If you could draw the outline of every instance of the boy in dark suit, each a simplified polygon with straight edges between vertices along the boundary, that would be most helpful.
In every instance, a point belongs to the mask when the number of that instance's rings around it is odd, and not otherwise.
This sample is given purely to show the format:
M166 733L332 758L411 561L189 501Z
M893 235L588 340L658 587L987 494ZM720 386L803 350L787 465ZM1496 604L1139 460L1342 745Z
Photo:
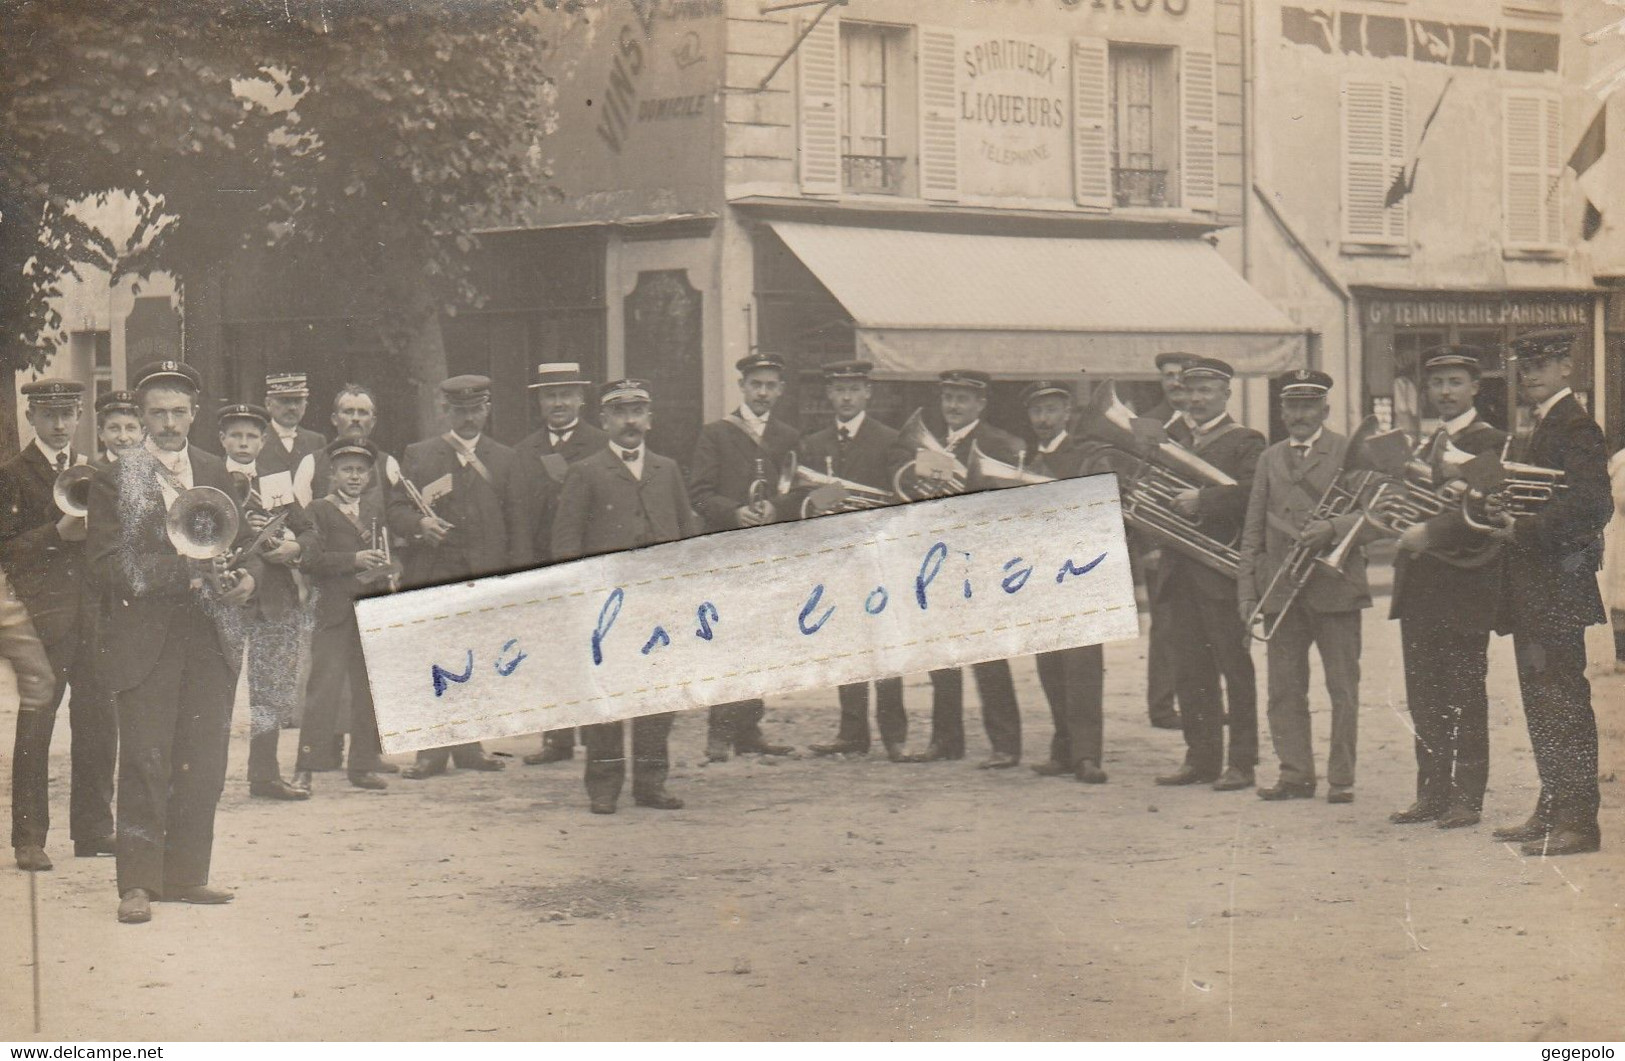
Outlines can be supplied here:
M832 426L801 438L798 450L798 464L891 496L889 459L899 432L869 415L872 362L853 360L823 365L826 395L836 416ZM867 754L871 744L869 716L870 684L874 685L877 722L883 746L891 762L903 761L908 725L904 707L902 676L890 676L870 682L849 683L839 687L840 722L835 741L809 746L816 755ZM800 508L803 516L819 515L824 510L816 500L816 493L806 495ZM827 511L842 511L844 506L838 502Z
M736 361L742 404L723 419L705 424L696 443L689 474L689 489L695 508L711 531L757 526L793 517L794 513L774 500L786 457L798 445L799 432L771 415L784 392L786 365L777 355L758 352ZM790 754L792 747L767 743L759 727L766 705L758 698L710 707L706 756L712 762L726 761L731 753Z
M674 541L703 531L701 520L692 510L677 463L647 450L643 442L651 423L652 396L645 380L625 379L605 385L600 398L600 417L610 443L569 467L559 496L551 552L559 560ZM633 794L636 805L660 809L678 809L684 804L664 789L668 768L668 739L674 713L664 712L632 719ZM587 754L585 778L592 814L613 814L626 774L624 725L618 722L581 727Z
M301 566L313 583L316 629L314 634L308 698L300 734L301 758L299 782L309 784L309 767L305 758L332 746L338 718L346 716L351 730L347 775L352 786L381 791L388 785L377 773L382 755L353 600L362 592L381 587L394 569L377 536L387 532L380 498L367 490L381 452L368 439L339 437L323 449L330 472L330 492L312 501L307 513L316 539Z
M532 568L552 561L551 538L557 495L569 465L606 447L609 438L600 428L581 420L589 381L582 376L578 363L541 363L529 388L535 391L543 425L515 446L508 500L511 563L514 568ZM573 729L545 732L542 750L523 757L527 765L539 765L573 758L575 734Z
M1606 445L1600 428L1576 399L1569 385L1576 333L1558 330L1530 333L1514 342L1521 395L1534 409L1535 427L1524 445L1514 444L1513 461L1562 472L1566 488L1532 514L1515 516L1492 502L1486 514L1507 524L1495 534L1507 543L1500 630L1512 633L1521 693L1541 784L1537 807L1527 823L1494 831L1497 840L1523 842L1523 853L1541 856L1585 853L1600 850L1597 729L1585 667L1585 627L1606 621L1596 576L1601 556L1601 533L1612 512Z

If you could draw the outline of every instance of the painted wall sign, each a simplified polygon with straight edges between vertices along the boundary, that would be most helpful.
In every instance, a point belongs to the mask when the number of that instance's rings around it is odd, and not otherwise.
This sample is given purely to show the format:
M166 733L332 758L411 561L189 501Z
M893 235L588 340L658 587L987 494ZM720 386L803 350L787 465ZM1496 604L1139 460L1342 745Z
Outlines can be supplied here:
M1312 47L1326 54L1340 53L1371 58L1401 58L1444 65L1530 72L1557 72L1561 40L1558 35L1477 24L1466 24L1353 12L1285 7L1281 9L1282 37L1290 43Z
M1478 325L1495 326L1520 325L1588 325L1590 320L1590 302L1523 297L1516 298L1477 300L1448 299L1374 300L1366 303L1364 313L1366 322L1371 325L1416 326Z
M961 189L969 194L1064 199L1071 195L1070 72L1065 38L1026 38L963 32L958 35L959 57L957 73Z

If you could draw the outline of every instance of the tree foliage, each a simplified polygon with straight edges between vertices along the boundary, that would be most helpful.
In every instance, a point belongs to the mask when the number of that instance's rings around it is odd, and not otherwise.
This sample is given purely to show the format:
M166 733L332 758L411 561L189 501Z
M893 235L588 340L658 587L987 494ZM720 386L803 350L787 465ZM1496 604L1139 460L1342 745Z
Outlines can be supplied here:
M332 264L354 305L372 306L392 348L427 314L476 299L468 283L469 227L501 223L504 205L522 201L546 185L540 142L552 118L552 87L544 66L545 19L573 17L555 0L0 0L0 369L39 364L62 338L50 301L62 277L83 264L99 265L119 276L167 270L183 285L243 247L258 246ZM137 229L124 248L76 218L75 205L123 193L138 202Z

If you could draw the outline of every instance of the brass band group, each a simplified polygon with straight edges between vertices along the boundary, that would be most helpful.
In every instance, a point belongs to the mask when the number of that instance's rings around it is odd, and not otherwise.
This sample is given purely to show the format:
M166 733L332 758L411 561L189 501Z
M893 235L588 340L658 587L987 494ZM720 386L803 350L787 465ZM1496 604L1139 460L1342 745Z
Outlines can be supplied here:
M1424 385L1442 426L1419 440L1364 424L1348 438L1327 428L1333 379L1319 370L1290 370L1276 384L1285 438L1274 444L1230 417L1232 366L1173 350L1156 357L1164 402L1137 414L1103 381L1080 403L1072 380L1032 380L1021 392L1028 423L996 426L987 419L993 377L973 368L940 373L938 401L894 429L871 414L871 364L843 360L821 373L833 423L803 436L775 413L789 374L781 358L761 352L738 361L740 407L702 429L687 468L645 444L661 398L641 379L592 384L574 363L538 365L532 383L543 426L511 448L488 435L491 381L462 375L440 384L442 431L391 457L370 440L381 411L367 387L347 384L332 400L332 440L304 426L310 392L302 372L267 376L264 404L228 404L214 412L222 457L188 444L207 389L192 365L157 361L96 402L98 456L74 451L83 385L49 377L23 387L33 438L0 471L0 653L14 662L20 697L12 783L13 845L20 869L49 870L47 760L57 709L71 685L71 835L76 856L115 855L120 922L149 921L153 902L227 903L233 896L208 882L216 805L224 785L234 692L244 670L252 713L247 778L253 798L306 801L320 773L342 769L359 789L505 765L476 743L426 751L402 769L382 758L353 606L355 598L672 541L684 536L1113 471L1151 610L1147 696L1151 724L1184 731L1185 757L1154 783L1232 791L1254 788L1260 740L1253 641L1266 641L1266 720L1279 769L1263 800L1315 798L1321 779L1309 720L1310 648L1318 650L1332 710L1324 777L1329 803L1354 801L1367 543L1397 540L1391 615L1398 620L1417 767L1416 802L1389 820L1452 829L1478 824L1489 770L1487 659L1491 633L1510 634L1541 790L1529 820L1493 833L1548 856L1598 850L1597 733L1585 667L1585 626L1605 621L1595 575L1611 505L1602 432L1568 388L1575 333L1526 334L1505 351L1443 346L1424 357ZM871 752L870 696L881 748L894 764L965 758L963 671L932 671L929 739L912 752L900 675L840 687L838 729L814 754L857 757ZM683 806L667 787L670 713L546 734L527 765L572 760L580 738L590 811L615 813L630 763L632 802L656 810ZM1105 784L1103 648L1089 644L1038 655L1035 665L1055 726L1039 775ZM1022 722L1009 660L971 666L995 771L1021 764ZM761 699L710 707L705 758L792 753L764 730ZM1533 417L1525 425L1489 425L1475 406L1483 367L1500 357ZM279 761L279 735L297 719L299 744L289 777Z

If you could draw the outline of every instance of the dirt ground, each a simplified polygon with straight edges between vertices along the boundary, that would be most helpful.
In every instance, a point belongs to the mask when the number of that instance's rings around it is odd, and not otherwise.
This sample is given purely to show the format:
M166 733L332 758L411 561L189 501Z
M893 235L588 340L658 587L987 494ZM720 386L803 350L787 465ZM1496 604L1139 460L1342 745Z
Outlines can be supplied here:
M535 738L494 745L514 757L504 774L457 774L367 794L326 773L308 804L250 801L243 776L247 741L240 731L216 828L215 881L239 891L228 908L158 907L149 926L116 925L112 860L73 859L66 835L67 724L57 727L51 851L58 869L37 876L45 1039L52 1041L242 1039L1505 1039L1592 1040L1625 1036L1625 804L1616 777L1625 770L1625 675L1593 680L1603 735L1603 853L1542 862L1489 840L1490 824L1522 819L1534 804L1535 774L1505 639L1492 645L1492 776L1484 826L1457 832L1388 825L1386 815L1410 802L1413 764L1397 642L1383 599L1368 616L1358 798L1351 806L1152 786L1152 777L1180 760L1181 737L1145 723L1143 640L1108 646L1107 786L972 768L986 748L971 706L971 759L957 763L752 759L702 768L703 714L678 718L672 787L689 805L676 813L624 807L613 818L588 815L577 762L533 768L517 762ZM28 877L8 867L0 873L0 1040L30 1037ZM770 700L768 735L800 746L832 737L837 716L831 691ZM1041 759L1051 728L1030 660L1016 664L1028 763ZM920 675L907 688L913 746L925 742L930 688ZM1328 723L1324 693L1315 690L1321 752ZM11 733L15 702L0 707L0 728ZM284 734L284 765L291 768L294 734Z

